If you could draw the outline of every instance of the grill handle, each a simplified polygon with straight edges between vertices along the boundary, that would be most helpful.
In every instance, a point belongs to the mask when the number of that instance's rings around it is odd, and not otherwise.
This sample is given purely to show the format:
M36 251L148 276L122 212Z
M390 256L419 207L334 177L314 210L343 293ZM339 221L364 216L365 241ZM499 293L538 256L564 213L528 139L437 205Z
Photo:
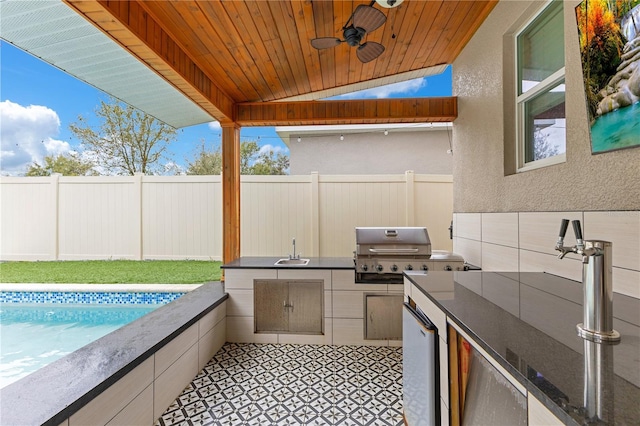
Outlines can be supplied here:
M418 248L414 248L398 249L399 248L391 249L386 249L382 248L378 249L372 248L368 248L369 252L374 253L386 254L393 253L416 253L420 250Z

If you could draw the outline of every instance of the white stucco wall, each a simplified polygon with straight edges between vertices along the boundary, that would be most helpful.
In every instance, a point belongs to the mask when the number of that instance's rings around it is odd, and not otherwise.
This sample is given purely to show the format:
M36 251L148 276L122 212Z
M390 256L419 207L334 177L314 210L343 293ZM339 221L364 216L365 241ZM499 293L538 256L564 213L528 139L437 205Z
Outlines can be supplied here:
M292 133L289 144L290 152L290 175L303 175L315 172L322 174L398 174L410 170L423 174L452 174L452 156L446 153L450 146L451 130L422 130L422 131L390 132L386 137L382 131L365 133L344 133L344 140L340 141L340 133L328 135L301 134L301 141L297 142L297 134Z
M566 163L517 174L505 174L505 156L510 156L509 148L513 143L513 137L505 131L505 121L514 117L513 109L509 104L510 96L507 89L513 82L510 66L514 54L505 44L505 40L536 10L546 2L515 1L503 0L495 8L453 64L453 94L458 97L458 116L453 125L454 212L574 211L640 210L640 148L592 155L574 8L580 3L576 0L564 1L565 29L566 108L567 139Z

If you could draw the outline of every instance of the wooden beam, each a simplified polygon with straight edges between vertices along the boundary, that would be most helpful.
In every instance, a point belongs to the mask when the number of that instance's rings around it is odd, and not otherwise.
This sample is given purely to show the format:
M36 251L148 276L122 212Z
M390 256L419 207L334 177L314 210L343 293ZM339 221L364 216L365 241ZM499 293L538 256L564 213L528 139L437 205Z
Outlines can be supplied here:
M234 123L222 123L222 178L223 212L223 262L228 263L240 257L240 127Z
M435 97L430 98L371 99L357 100L311 101L287 102L249 103L237 103L236 122L242 126L316 125L329 124L368 124L401 123L446 122L454 121L457 117L457 97Z
M187 51L180 46L153 16L145 10L144 3L137 0L121 1L93 0L62 0L82 16L158 74L220 122L233 122L234 101L216 85L213 79L192 60Z

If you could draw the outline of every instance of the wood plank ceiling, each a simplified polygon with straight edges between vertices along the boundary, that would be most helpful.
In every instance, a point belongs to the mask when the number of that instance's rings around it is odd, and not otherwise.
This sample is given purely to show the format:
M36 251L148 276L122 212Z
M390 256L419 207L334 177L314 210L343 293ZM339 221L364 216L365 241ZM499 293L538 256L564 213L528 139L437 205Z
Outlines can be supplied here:
M416 99L378 101L342 101L337 105L318 107L320 102L295 102L287 99L309 94L335 92L365 82L405 80L413 72L452 63L498 1L407 0L391 10L374 5L387 16L386 23L362 40L380 42L387 50L376 59L364 65L357 59L355 49L344 42L335 48L315 50L309 40L318 37L342 37L342 28L360 1L302 0L208 1L64 0L70 5L221 122L236 122L242 125L323 124L347 124L351 123L449 121L458 113L455 98L432 101Z

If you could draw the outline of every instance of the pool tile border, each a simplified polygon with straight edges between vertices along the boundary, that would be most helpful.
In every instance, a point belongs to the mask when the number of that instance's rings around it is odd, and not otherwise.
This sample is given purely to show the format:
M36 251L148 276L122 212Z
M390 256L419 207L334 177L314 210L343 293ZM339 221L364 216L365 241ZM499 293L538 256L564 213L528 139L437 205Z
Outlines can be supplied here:
M154 305L165 304L174 300L188 292L198 288L201 284L190 285L174 284L57 284L35 283L1 283L0 288L0 303L42 303L99 304L150 304Z
M147 305L160 305L168 303L184 295L186 293L166 292L94 292L40 291L0 291L0 303L14 304L19 303L23 304L28 303L45 304L97 304L102 305L106 304Z

